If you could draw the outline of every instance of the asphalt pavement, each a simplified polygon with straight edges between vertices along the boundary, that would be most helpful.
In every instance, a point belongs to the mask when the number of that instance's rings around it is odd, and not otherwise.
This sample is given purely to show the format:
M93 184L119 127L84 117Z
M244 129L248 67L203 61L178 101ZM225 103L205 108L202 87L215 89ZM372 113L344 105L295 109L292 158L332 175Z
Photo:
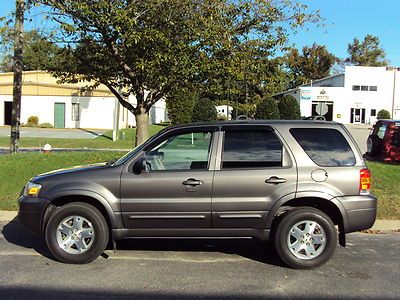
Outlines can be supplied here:
M102 129L65 129L67 128L60 129L44 128L24 127L20 127L20 137L38 137L55 138L78 139L88 139L95 138L100 135L107 131ZM0 136L10 136L10 126L0 126Z
M117 254L108 249L104 255L88 265L68 265L57 262L52 259L41 239L25 231L16 222L0 223L0 298L5 299L21 298L32 299L121 299L129 298L152 299L232 299L285 298L308 299L324 298L329 299L347 298L368 299L399 299L400 291L400 261L398 253L400 246L400 233L390 232L383 234L365 234L357 233L348 235L348 247L344 248L338 246L333 257L327 264L312 270L295 270L284 267L271 246L257 241L248 240L128 240L119 242Z

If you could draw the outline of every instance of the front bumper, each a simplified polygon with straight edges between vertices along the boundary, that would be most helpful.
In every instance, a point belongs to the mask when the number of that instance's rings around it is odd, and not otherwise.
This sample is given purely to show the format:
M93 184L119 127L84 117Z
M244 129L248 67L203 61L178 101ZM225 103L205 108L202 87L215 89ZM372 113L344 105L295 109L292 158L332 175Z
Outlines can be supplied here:
M21 225L30 231L38 235L41 235L43 231L43 218L47 207L50 202L47 199L38 197L38 198L21 196L18 200L19 204L18 215L18 220Z
M344 225L345 233L348 233L368 229L372 227L376 219L377 205L377 198L371 195L361 195L357 196L352 196L336 197L343 206L346 212L346 216L344 221Z

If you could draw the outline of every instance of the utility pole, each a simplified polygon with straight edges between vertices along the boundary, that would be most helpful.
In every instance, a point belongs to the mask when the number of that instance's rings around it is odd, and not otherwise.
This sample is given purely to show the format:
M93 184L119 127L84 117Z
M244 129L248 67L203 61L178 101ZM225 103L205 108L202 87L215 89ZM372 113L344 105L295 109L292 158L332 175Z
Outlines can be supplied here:
M12 112L11 123L10 146L10 153L15 153L19 152L20 126L21 97L22 91L22 78L23 64L22 60L23 56L23 33L24 11L24 0L16 0L15 28L14 47L14 53L13 70L14 74L13 85L13 97Z

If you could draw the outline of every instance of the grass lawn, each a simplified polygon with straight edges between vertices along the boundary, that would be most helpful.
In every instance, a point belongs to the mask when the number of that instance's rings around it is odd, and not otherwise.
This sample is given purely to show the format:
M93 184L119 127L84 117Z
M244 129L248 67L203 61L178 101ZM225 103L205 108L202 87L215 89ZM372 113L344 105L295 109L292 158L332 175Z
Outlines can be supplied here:
M385 164L381 163L368 161L367 164L372 173L372 192L378 199L378 219L400 219L400 189L398 185L400 182L400 165Z
M57 169L64 168L91 163L108 161L113 158L119 157L127 152L97 151L95 152L54 152L50 154L43 154L39 152L29 153L21 153L13 155L0 155L0 163L1 167L0 178L0 210L15 210L17 207L17 199L23 186L27 183L30 178L38 174Z
M124 132L125 140L112 141L112 130L108 131L101 136L97 137L93 139L69 139L57 138L35 137L22 137L20 140L20 147L37 147L42 148L47 142L54 148L83 148L128 149L133 149L133 139L136 128L129 128L120 130L119 134L120 138ZM149 127L150 137L156 133L165 127L160 125L150 125ZM9 147L10 139L9 137L0 137L0 147Z
M0 209L11 210L16 209L17 205L16 201L22 188L30 178L38 174L48 171L61 168L65 168L77 165L91 163L106 161L116 157L122 156L125 152L98 151L94 152L66 152L46 154L38 153L22 153L14 155L0 155ZM400 181L400 165L396 165L384 164L376 162L367 162L368 166L372 173L372 193L378 197L378 219L400 219L400 191L398 184Z

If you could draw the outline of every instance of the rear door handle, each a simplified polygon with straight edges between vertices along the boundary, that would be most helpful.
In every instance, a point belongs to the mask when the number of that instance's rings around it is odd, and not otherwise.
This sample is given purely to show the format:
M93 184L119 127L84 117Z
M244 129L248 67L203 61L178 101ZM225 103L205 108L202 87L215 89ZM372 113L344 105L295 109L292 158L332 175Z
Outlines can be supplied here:
M194 179L195 178L191 178L187 179L188 180L182 182L183 185L190 186L195 186L203 184L204 183L200 180Z
M265 183L274 184L278 184L285 183L287 180L285 178L281 178L274 176L270 177L270 178L265 180Z

